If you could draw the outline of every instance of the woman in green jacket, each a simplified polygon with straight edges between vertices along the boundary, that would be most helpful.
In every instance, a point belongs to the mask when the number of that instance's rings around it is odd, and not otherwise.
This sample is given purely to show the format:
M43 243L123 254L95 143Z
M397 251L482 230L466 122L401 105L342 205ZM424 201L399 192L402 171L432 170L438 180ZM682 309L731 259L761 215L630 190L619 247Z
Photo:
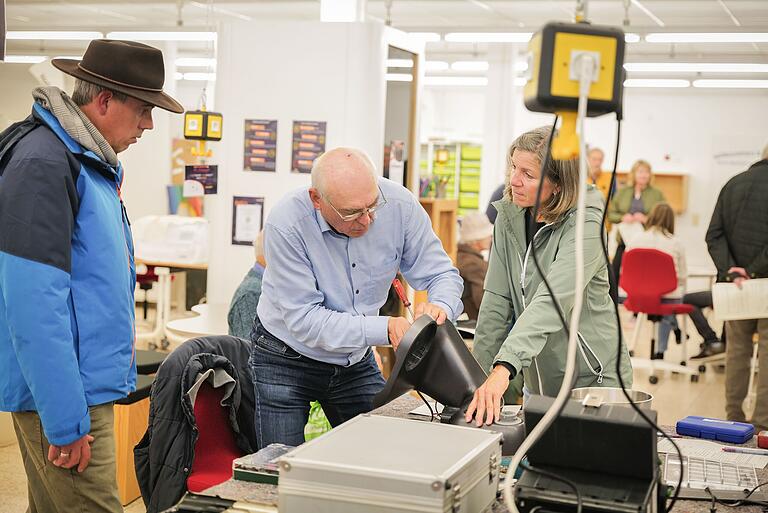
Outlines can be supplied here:
M523 373L527 392L554 396L560 388L564 373L568 340L551 298L531 256L531 244L535 245L536 255L566 319L570 319L576 292L584 295L579 330L577 386L619 386L616 368L618 334L613 303L609 295L608 273L601 246L601 237L605 236L602 221L603 200L600 191L588 185L584 239L584 260L585 286L583 291L574 291L576 208L578 189L578 161L555 161L549 158L534 233L528 228L540 181L541 167L551 128L542 127L523 134L514 141L508 153L508 176L504 198L494 204L498 211L489 263L475 336L474 355L485 370L491 372L486 381L476 392L466 414L467 423L474 417L478 425L499 419L502 396L516 374ZM632 383L632 371L626 346L621 345L621 375L628 388Z
M633 164L629 174L630 184L618 190L611 202L608 213L608 221L613 224L620 223L639 223L643 226L646 222L648 215L655 205L666 201L662 192L650 184L652 177L651 165L647 161L640 159ZM616 284L618 284L620 275L621 264L626 243L618 236L618 246L612 264Z

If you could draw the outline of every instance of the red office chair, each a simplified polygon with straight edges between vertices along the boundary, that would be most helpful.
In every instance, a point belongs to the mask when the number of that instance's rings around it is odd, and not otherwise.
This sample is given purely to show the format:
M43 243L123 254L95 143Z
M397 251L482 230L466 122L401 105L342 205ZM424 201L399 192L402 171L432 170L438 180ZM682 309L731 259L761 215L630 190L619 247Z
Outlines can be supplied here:
M674 291L677 287L677 278L673 259L671 255L655 249L636 248L624 253L619 285L628 295L623 304L628 310L638 314L637 321L630 346L633 350L638 340L643 322L650 319L653 323L653 334L657 333L657 324L661 316L687 314L694 308L690 305L679 303L662 303L661 299L664 294ZM693 382L698 381L698 375L686 366L685 356L679 365L650 359L646 361L634 358L632 362L635 367L648 363L651 373L649 380L651 384L657 384L658 378L655 374L656 367L690 375ZM655 349L655 335L651 337L651 355ZM682 336L684 343L686 337Z
M187 479L187 487L189 491L196 493L226 481L232 477L232 461L243 455L237 445L228 417L228 409L220 405L223 398L223 387L213 388L207 383L203 383L198 392L194 405L194 413L198 431L191 473Z

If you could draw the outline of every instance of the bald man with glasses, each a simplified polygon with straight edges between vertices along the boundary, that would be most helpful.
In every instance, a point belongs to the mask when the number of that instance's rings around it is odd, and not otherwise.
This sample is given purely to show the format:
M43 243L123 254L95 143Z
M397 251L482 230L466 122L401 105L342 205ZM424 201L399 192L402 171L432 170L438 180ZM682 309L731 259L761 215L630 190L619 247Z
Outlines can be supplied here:
M354 148L335 148L314 160L311 185L287 194L271 211L265 226L265 256L269 264L264 275L261 296L253 326L251 359L256 399L255 425L260 448L272 443L301 444L311 401L318 399L333 427L372 409L372 400L385 384L373 357L372 346L391 344L395 349L411 323L403 317L379 316L379 310L386 300L391 283L399 270L416 290L428 290L428 303L417 305L415 316L427 314L439 321L454 320L462 312L463 281L432 229L428 216L412 193L396 183L378 176L369 156Z

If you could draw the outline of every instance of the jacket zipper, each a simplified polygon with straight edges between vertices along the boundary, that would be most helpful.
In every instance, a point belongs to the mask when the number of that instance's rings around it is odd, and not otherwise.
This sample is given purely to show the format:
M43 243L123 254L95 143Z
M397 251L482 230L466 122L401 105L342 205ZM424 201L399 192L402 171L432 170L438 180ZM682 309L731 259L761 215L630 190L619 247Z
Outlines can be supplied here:
M123 236L127 267L130 279L131 275L130 257L128 247L128 241L125 234L125 228L123 224L123 220L130 228L130 223L127 214L121 195L121 184L116 183L116 190L121 208L121 232ZM126 377L126 384L136 356L136 327L135 322L132 325L132 350L131 359Z

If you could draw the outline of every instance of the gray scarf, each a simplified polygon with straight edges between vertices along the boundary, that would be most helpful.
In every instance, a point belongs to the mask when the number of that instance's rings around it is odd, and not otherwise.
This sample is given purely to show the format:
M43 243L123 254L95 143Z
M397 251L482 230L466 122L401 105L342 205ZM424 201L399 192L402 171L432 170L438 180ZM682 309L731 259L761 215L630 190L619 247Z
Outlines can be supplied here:
M66 132L75 140L85 148L92 151L100 158L114 167L118 166L118 159L116 153L98 130L89 119L68 95L55 86L45 86L34 89L32 93L33 97L44 108L50 111L58 120Z

